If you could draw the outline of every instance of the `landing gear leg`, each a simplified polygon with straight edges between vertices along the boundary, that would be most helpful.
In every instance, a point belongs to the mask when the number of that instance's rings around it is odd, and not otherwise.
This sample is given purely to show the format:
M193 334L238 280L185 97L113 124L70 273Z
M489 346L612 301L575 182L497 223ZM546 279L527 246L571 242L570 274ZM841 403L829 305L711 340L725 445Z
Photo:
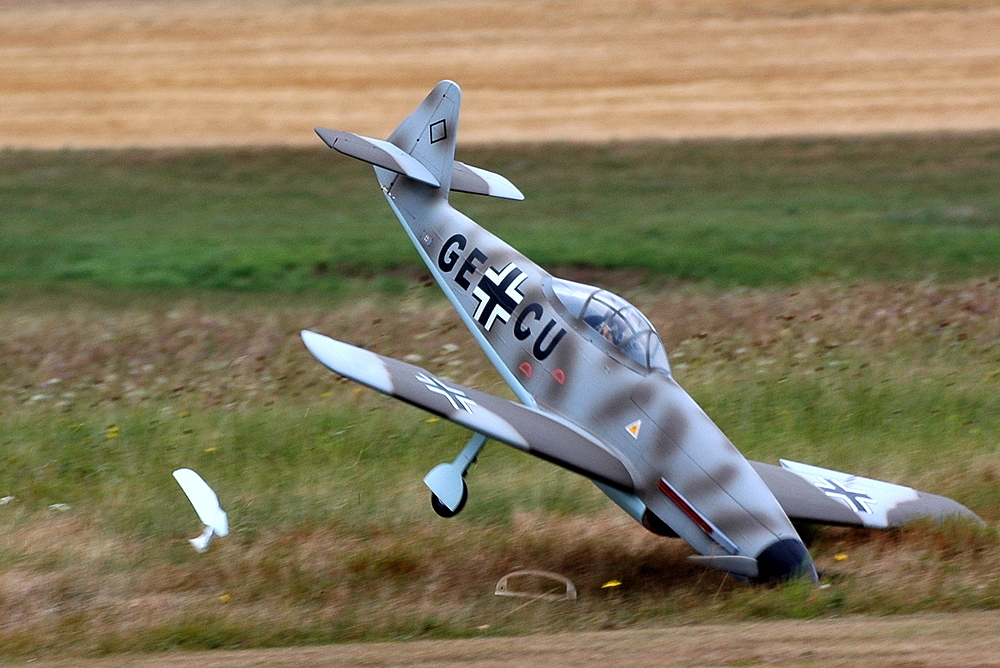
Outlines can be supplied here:
M424 483L431 491L431 501L432 507L437 514L443 517L452 517L463 509L468 497L468 490L464 477L469 467L476 459L488 439L483 435L475 432L456 459L451 463L442 463L432 469L424 478Z

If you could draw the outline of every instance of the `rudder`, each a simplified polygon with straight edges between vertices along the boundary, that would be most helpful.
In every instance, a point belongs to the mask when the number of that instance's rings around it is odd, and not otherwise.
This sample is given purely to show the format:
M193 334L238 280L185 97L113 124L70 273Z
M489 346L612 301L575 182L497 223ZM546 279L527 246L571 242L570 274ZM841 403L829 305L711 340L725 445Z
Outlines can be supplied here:
M461 89L452 81L446 80L439 83L422 102L391 134L388 141L417 159L440 183L441 192L446 196L451 187L461 96Z

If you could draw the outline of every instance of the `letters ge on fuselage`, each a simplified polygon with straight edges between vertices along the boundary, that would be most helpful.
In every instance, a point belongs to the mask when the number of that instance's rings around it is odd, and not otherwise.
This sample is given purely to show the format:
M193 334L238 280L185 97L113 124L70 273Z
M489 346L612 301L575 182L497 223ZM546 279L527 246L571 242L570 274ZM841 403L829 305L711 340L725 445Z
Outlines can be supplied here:
M523 300L523 294L519 287L526 277L525 273L512 262L500 269L493 267L484 272L472 294L480 302L474 315L476 320L489 332L498 319L507 324ZM521 308L512 325L514 337L521 342L533 337L532 354L539 361L546 359L555 349L565 335L567 331L561 327L553 334L557 321L549 316L547 323L536 333L535 327L545 319L545 306L538 302L531 302ZM448 275L454 271L453 282L466 293L472 285L470 277L490 259L479 247L472 247L463 257L462 252L468 247L468 240L463 234L457 233L447 239L442 246L437 258L437 265L444 274Z

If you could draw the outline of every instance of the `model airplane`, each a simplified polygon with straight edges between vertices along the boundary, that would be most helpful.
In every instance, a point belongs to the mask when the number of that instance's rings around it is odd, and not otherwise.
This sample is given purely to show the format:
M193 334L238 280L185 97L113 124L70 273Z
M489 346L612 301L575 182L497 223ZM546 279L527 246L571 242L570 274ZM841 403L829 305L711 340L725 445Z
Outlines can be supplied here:
M652 324L639 310L617 295L598 288L555 278L449 204L449 192L456 191L520 200L524 195L504 177L454 160L461 92L456 83L445 81L438 84L417 109L384 141L317 127L316 132L330 148L373 165L383 193L427 267L478 343L521 404L443 380L424 369L303 330L304 344L319 361L337 373L469 428L475 433L454 462L437 465L425 478L435 512L448 518L462 510L469 492L463 477L488 438L503 442L590 478L608 497L651 532L684 538L699 554L692 559L738 576L764 581L796 577L818 578L813 562L791 521L886 528L917 517L976 516L956 501L895 485L785 461L779 466L747 461L672 376L666 352Z

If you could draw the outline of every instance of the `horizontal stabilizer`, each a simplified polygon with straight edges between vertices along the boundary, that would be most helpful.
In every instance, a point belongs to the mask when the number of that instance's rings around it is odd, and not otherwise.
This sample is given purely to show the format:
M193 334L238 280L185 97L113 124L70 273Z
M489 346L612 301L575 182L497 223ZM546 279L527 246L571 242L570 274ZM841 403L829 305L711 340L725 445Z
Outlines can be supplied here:
M451 190L512 200L523 200L525 195L504 176L455 161L453 169Z
M314 132L331 148L349 156L435 187L440 187L440 181L418 160L390 142L362 136L352 133L317 127Z
M757 462L751 464L771 491L790 519L813 523L882 529L899 527L913 520L925 518L939 520L956 517L982 522L977 515L961 504L945 497L920 492L908 487L781 459L781 467Z
M622 491L634 492L632 475L619 458L588 433L557 416L439 378L419 367L352 346L305 329L301 335L307 348L323 365L334 372L459 424L487 437L507 444Z
M416 158L390 142L362 136L352 133L317 127L314 131L329 147L341 153L435 187L440 187L440 181ZM455 161L453 165L451 190L512 200L523 200L524 196L516 186L503 176L486 170Z

